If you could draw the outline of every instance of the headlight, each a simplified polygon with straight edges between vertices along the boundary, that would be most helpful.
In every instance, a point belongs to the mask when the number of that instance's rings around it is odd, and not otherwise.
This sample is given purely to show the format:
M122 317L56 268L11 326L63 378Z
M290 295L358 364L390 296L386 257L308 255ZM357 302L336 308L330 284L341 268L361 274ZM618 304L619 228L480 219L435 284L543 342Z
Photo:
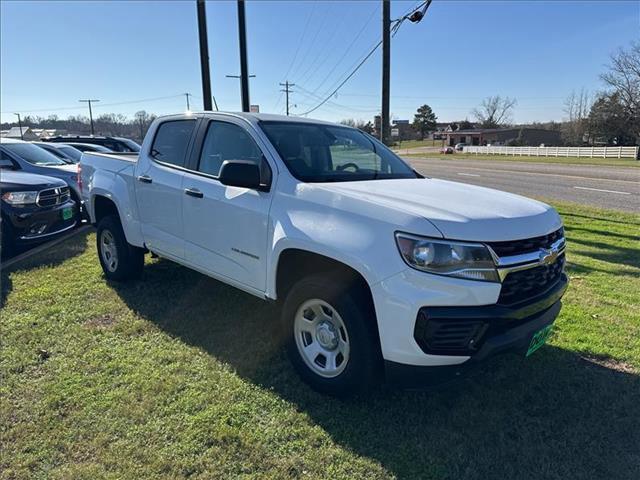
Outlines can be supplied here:
M442 240L438 240L401 233L396 233L396 241L401 255L407 264L413 268L435 274L480 281L500 282L494 261L487 247L483 244L467 243Z
M7 192L2 195L2 199L6 202L12 205L24 205L35 204L37 199L38 193L37 191L20 191L18 192Z

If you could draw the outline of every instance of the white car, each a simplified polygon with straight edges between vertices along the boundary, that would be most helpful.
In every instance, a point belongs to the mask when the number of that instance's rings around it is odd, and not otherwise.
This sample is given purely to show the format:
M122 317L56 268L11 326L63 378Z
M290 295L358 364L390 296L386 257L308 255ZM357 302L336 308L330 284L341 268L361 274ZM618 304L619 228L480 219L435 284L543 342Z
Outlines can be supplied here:
M544 203L487 188L423 177L376 139L356 129L314 120L261 114L208 112L161 117L153 122L138 155L84 153L80 164L82 193L97 234L98 255L107 279L123 281L141 275L145 252L151 252L225 282L258 297L280 302L290 358L303 379L318 391L346 396L383 380L415 386L455 377L495 353L514 352L528 355L543 344L558 313L568 281L564 271L564 237L561 219L555 210Z

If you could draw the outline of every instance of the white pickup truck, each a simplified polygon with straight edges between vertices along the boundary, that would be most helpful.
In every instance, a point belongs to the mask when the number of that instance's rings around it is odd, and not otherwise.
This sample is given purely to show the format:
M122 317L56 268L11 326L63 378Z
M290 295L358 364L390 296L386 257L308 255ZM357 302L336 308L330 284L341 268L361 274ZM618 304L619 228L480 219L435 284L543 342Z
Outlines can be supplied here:
M356 129L321 121L261 114L208 112L160 117L151 126L139 154L84 153L79 166L79 180L91 222L97 225L97 253L107 279L121 281L140 276L147 252L184 265L264 299L278 301L290 359L301 376L317 390L336 395L349 395L384 379L411 386L442 381L458 375L492 355L508 351L528 355L543 344L560 309L568 281L564 269L564 233L560 217L552 207L520 196L480 187L423 177L376 139Z

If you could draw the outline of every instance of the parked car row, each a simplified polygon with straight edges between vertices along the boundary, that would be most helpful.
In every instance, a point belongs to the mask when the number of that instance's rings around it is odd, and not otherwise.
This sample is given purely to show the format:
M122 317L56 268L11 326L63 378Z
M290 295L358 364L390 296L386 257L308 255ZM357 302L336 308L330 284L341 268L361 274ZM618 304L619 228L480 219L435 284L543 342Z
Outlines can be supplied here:
M112 149L106 147L107 143L121 152L129 152L140 147L132 140L110 137L75 137L57 137L51 141L29 142L4 138L0 139L0 159L1 255L5 257L10 255L20 247L45 241L71 229L81 222L85 215L78 182L78 163L84 152L114 153Z

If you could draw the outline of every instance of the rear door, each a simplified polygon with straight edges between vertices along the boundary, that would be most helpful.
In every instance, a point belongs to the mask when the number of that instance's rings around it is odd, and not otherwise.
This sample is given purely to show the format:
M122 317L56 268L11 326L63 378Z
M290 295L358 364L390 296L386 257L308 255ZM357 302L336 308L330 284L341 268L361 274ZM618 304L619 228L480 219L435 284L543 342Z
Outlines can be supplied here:
M182 200L184 195L182 185L185 165L192 143L198 119L178 119L165 121L159 125L149 151L140 152L135 178L136 196L144 241L148 249L173 259L184 260Z
M218 178L222 164L225 160L248 160L260 164L263 174L263 183L268 183L272 170L246 123L240 119L226 118L203 122L190 167L184 176L183 214L184 222L185 254L187 263L239 286L263 292L266 284L266 259L268 228L268 217L273 193L243 188L226 186L219 182Z

